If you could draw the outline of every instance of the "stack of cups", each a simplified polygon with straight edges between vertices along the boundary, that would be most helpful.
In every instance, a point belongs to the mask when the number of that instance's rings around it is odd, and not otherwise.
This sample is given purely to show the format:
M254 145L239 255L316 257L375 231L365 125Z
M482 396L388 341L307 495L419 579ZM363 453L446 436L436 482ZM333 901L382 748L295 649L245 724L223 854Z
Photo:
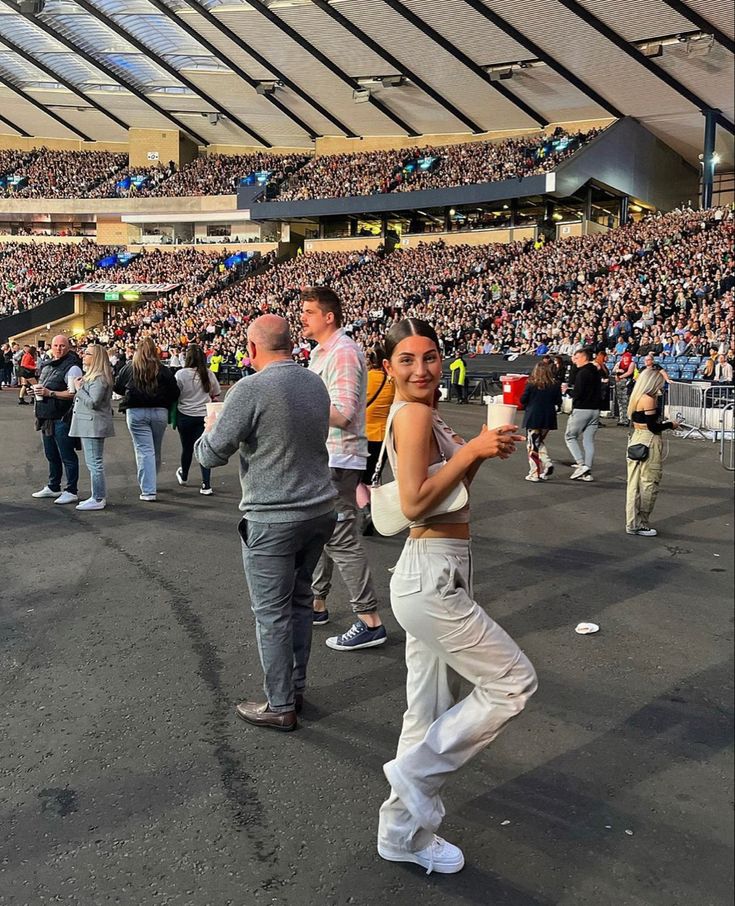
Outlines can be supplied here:
M488 406L487 425L488 429L496 429L504 425L511 425L515 423L518 408L514 405L490 402Z

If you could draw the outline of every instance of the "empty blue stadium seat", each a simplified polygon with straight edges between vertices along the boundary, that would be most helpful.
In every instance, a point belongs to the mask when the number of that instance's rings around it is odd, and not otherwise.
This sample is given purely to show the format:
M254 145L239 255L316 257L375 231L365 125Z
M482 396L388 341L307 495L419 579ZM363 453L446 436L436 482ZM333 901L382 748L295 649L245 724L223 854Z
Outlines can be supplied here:
M680 364L686 364L688 361L688 357L684 355L680 355L676 357L676 362Z
M687 359L689 365L690 364L699 365L702 357L700 356L692 356Z

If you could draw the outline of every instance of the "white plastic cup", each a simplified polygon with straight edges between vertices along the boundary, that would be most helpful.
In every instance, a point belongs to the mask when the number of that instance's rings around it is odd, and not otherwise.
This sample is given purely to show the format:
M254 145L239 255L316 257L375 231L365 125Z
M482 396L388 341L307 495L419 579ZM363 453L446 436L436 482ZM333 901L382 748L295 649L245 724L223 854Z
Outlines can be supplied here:
M488 429L495 429L508 424L515 424L517 412L517 407L513 405L498 403L492 403L488 404L487 424Z
M43 399L43 397L41 393L42 385L36 384L31 386L36 400L39 401Z
M215 401L213 402L208 402L206 406L207 417L214 415L217 419L225 403Z

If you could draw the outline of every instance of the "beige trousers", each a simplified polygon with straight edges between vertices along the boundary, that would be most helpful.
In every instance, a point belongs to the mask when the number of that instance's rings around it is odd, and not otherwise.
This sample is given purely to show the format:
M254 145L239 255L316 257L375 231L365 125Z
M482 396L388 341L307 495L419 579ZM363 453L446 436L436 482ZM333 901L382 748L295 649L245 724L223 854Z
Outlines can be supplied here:
M391 604L397 620L406 632L407 706L396 757L383 767L392 791L380 810L378 840L394 848L416 851L429 845L445 814L440 793L449 777L496 737L507 722L521 712L538 685L533 666L510 636L473 600L471 588L471 559L469 541L449 539L408 539L391 579ZM462 678L473 687L470 693L459 701L458 694Z
M649 457L643 462L627 461L626 526L627 531L650 528L649 520L655 504L662 475L662 451L663 445L661 436L653 434L647 429L635 428L629 439L629 446L642 443L650 447Z

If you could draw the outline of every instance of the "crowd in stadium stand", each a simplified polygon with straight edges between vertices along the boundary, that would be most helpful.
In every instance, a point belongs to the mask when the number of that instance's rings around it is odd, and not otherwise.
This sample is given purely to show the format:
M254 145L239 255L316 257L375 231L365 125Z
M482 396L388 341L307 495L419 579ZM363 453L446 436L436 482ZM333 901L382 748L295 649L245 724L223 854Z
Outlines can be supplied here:
M21 183L6 188L6 193L21 198L67 198L90 197L96 186L106 181L127 164L127 154L102 151L54 151L43 147L27 152L15 152L16 158L7 160L5 173L21 178Z
M5 194L25 198L171 197L234 194L242 179L250 179L253 185L263 185L266 198L289 200L350 196L438 188L522 177L549 171L597 135L601 130L569 134L558 128L554 133L511 138L498 142L477 142L438 147L426 146L399 150L329 155L313 158L303 153L281 155L264 152L242 155L212 155L200 157L178 168L172 161L139 167L129 165L127 154L104 151L53 151L43 147L25 151L0 152L0 177L6 176Z
M115 328L120 344L131 343L142 331L154 336L165 357L194 340L223 355L226 362L235 362L243 352L248 322L266 310L287 316L304 359L310 346L300 336L299 289L310 284L330 284L343 299L348 329L363 346L370 346L403 314L425 318L435 325L447 355L460 348L472 354L507 353L568 354L582 345L613 351L624 340L633 352L706 354L712 347L733 356L733 243L735 224L731 210L720 209L706 212L680 211L652 217L611 232L548 244L539 248L532 242L484 246L428 244L386 255L381 251L322 253L300 256L224 287L200 273L201 284L120 316ZM171 274L169 261L160 252L154 267L138 264L146 278L164 279Z
M387 151L361 152L318 156L291 177L278 196L279 201L292 201L320 198L358 196L392 192L442 188L516 178L548 172L603 131L598 129L571 134L558 129L552 134L511 138L498 142L478 142L436 147L429 146Z
M76 244L62 243L0 243L0 316L12 315L26 310L46 301L70 284L95 273L97 261L102 257L115 251L113 247L99 246L90 240Z
M292 175L311 158L302 153L281 155L264 152L244 155L228 155L216 154L197 158L178 169L174 161L153 163L148 166L129 166L128 154L97 151L52 151L46 148L38 148L31 151L0 151L0 177L9 177L0 191L9 196L25 198L73 198L168 197L234 194L241 180L261 173L262 185L273 193L283 180Z
M241 180L262 173L267 182L276 185L292 174L309 160L308 156L303 154L283 155L264 153L242 155L230 155L214 154L198 158L180 168L171 178L161 182L153 191L145 185L140 194L171 197L235 194Z
M178 290L119 316L115 324L99 332L104 340L124 346L149 332L166 355L196 340L232 361L243 351L248 322L267 309L287 316L292 325L294 338L308 356L308 345L300 337L299 290L310 284L330 284L343 299L348 327L358 341L368 347L403 314L425 318L435 325L447 355L460 348L470 353L569 353L583 344L613 351L623 340L634 353L704 354L714 347L732 356L735 220L731 209L720 208L702 212L687 209L650 217L609 232L555 242L449 246L439 242L408 249L308 254L278 264L270 257L252 259L247 268L258 267L258 274L241 279L244 269L227 269L223 254L191 249L144 253L126 266L98 272L106 282L178 282ZM91 243L71 246L5 246L0 261L3 285L0 303L7 314L18 298L40 301L85 268L91 275Z

